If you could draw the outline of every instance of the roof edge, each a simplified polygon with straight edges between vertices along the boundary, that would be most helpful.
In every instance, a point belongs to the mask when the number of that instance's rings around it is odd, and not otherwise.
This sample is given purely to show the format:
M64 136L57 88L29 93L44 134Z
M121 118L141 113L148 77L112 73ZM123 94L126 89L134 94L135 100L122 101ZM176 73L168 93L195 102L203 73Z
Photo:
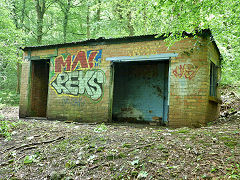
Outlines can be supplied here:
M159 40L163 40L170 36L171 34L172 33L168 34L169 35L164 34L160 36L157 34L150 35L130 36L115 38L106 38L101 37L97 39L92 39L81 41L72 42L55 44L45 45L36 46L20 47L20 49L24 51L39 50L53 48L58 48L70 46L76 46L80 45L85 46L91 46L102 45L115 44L126 43L137 42L148 41ZM202 29L204 30L197 31L196 30L194 34L185 32L185 30L182 34L182 37L193 37L196 35L204 38L209 37L211 37L210 38L217 50L220 56L221 56L221 54L213 37L210 29Z

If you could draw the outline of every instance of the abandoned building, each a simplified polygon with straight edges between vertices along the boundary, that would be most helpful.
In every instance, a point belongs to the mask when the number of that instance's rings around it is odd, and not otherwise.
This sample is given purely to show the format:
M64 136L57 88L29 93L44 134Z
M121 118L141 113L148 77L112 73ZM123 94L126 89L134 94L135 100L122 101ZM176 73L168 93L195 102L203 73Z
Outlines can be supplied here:
M195 35L184 33L184 38L169 47L164 40L164 35L157 38L153 35L138 36L130 37L105 39L101 38L69 43L28 47L21 48L24 52L21 77L20 108L19 117L44 117L48 119L69 121L88 122L118 122L122 121L133 122L143 122L161 124L165 124L171 127L180 127L184 126L195 127L201 126L217 118L219 113L220 97L218 89L218 82L220 78L220 72L221 56L218 48L209 30L205 30Z

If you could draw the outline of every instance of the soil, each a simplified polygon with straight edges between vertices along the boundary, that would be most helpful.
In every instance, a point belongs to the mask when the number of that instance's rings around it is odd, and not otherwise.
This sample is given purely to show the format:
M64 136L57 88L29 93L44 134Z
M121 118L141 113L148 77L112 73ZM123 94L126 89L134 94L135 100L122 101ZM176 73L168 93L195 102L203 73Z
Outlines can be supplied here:
M13 124L8 131L12 134L10 138L0 136L0 179L111 179L229 179L240 179L240 112L235 113L228 117L222 116L220 120L212 123L205 127L195 129L185 128L173 129L165 127L150 126L145 124L93 124L67 123L58 121L54 121L30 119L18 119L18 107L3 107L0 112L3 116L2 121L7 121Z

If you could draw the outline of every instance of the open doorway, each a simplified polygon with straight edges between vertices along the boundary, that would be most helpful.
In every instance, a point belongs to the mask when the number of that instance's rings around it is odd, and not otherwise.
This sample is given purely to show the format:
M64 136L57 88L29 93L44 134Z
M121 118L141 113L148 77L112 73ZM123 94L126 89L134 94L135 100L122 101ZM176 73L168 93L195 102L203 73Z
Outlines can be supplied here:
M141 61L133 62L113 62L114 74L114 83L113 98L112 115L113 121L140 122L142 123L155 122L159 124L163 124L167 122L168 106L168 75L169 61L168 60L164 61L147 61L139 62Z
M48 90L49 76L49 60L35 60L30 63L32 63L31 80L31 94L30 98L31 106L31 113L30 111L31 116L38 117L46 117L47 105Z

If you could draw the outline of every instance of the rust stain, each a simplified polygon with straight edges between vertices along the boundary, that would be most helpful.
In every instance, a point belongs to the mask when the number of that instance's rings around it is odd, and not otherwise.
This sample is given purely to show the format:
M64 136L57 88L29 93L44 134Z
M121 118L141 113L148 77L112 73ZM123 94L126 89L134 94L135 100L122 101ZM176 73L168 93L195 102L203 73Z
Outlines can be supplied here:
M157 121L161 119L161 117L155 116L151 118L153 119L151 120Z
M162 97L162 93L163 95L162 90L159 86L156 85L151 86L157 90L157 95L161 97Z

